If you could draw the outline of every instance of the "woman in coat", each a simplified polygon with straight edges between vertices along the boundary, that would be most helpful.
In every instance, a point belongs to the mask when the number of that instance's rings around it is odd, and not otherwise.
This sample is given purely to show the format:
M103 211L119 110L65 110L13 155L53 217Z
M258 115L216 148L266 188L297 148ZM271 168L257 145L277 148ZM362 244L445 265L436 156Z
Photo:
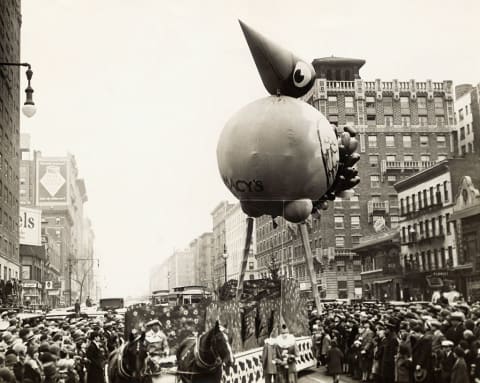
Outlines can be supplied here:
M327 354L327 358L328 372L332 375L333 379L333 383L338 383L339 379L339 376L342 372L342 365L344 356L342 352L338 347L336 341L332 341L330 349Z
M469 382L469 375L466 363L464 358L465 354L462 348L458 347L454 349L454 353L457 359L456 360L452 370L451 383L464 383Z
M264 344L262 356L262 363L265 383L276 383L277 367L275 363L275 359L277 354L276 345L276 330L274 330L270 336L270 337L266 339Z

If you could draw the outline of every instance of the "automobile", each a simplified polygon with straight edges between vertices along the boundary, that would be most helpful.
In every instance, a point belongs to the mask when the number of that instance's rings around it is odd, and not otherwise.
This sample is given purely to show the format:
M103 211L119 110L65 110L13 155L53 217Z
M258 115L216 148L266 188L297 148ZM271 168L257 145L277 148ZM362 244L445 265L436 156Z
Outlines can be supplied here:
M53 309L46 314L45 313L45 318L48 320L54 320L52 321L60 320L64 320L70 318L76 317L76 314L74 310L69 310L65 308L62 308L58 309Z

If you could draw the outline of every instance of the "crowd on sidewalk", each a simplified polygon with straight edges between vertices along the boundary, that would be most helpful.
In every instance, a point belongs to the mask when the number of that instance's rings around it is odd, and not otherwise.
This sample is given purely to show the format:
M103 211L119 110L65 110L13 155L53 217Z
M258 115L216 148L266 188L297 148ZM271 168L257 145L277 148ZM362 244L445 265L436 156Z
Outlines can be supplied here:
M28 322L22 322L15 311L2 313L2 323L7 323L8 327L0 333L0 383L100 383L105 381L105 366L107 355L123 342L123 321L113 315L109 316L104 320L78 317L57 321L51 321L41 318Z
M451 304L444 298L436 304L430 303L412 304L396 306L386 304L326 305L321 313L312 312L310 321L313 349L319 365L325 365L328 373L336 383L341 374L346 374L359 381L381 383L480 383L480 304L469 304L461 302Z

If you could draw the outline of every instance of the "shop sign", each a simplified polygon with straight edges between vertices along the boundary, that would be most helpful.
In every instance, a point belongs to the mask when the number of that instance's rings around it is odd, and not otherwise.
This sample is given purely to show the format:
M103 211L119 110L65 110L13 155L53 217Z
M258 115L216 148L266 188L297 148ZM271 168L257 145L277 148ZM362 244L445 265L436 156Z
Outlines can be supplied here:
M35 288L37 287L37 283L35 282L23 282L22 285L23 288Z
M48 296L60 296L60 290L48 290L47 293Z

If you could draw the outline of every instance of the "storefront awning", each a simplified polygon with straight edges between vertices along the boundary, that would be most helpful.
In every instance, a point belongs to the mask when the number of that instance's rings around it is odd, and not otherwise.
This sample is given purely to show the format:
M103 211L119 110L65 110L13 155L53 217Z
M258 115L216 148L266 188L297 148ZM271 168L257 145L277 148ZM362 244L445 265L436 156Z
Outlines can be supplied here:
M383 280L373 281L373 284L383 284L392 282L392 279L385 279Z
M29 256L36 257L43 260L45 259L45 247L43 246L39 246L25 245L21 244L20 247L20 256Z

